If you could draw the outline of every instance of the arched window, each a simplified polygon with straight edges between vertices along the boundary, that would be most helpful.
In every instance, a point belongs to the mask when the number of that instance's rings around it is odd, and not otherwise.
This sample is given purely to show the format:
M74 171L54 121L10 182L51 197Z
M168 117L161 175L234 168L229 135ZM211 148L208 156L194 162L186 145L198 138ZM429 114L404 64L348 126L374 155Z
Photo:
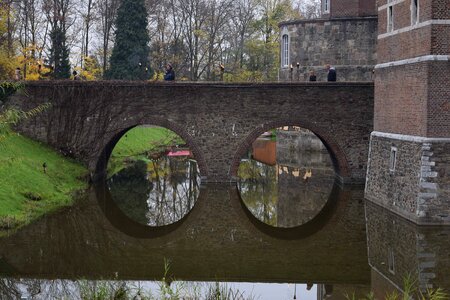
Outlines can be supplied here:
M284 67L288 67L289 63L289 36L286 34L285 33L282 37L282 41L281 58L281 66Z
M387 32L392 32L394 29L394 20L393 5L391 4L388 6L387 17ZM390 0L390 2L393 1L391 0Z
M411 25L415 25L418 23L419 19L418 17L419 13L419 0L411 0Z
M330 13L330 0L323 0L323 13L327 14Z

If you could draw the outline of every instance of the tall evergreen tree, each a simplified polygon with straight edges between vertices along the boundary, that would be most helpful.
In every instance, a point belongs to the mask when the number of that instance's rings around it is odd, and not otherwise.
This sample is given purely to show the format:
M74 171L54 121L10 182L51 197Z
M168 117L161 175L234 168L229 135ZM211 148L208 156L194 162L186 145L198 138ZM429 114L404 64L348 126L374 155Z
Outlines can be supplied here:
M149 36L147 26L147 12L145 6L144 0L123 0L119 8L116 21L115 42L110 60L110 67L105 76L110 79L137 80L144 80L151 77L151 73L149 59Z
M54 67L53 74L53 78L58 79L65 79L70 78L70 69L69 54L69 50L66 43L66 34L62 28L56 23L52 30L51 35L52 46L51 51L50 62Z

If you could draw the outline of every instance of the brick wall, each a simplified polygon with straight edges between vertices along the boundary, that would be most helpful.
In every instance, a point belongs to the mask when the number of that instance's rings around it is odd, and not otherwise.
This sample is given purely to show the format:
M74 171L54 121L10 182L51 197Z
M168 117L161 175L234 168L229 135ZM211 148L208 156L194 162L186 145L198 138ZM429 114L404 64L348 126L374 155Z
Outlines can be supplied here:
M427 136L434 137L450 137L450 61L442 62L435 61L428 64L428 91L427 114Z
M418 64L411 64L400 66L393 68L386 68L376 69L375 74L375 98L374 125L374 130L383 132L407 134L412 135L425 136L427 132L427 104L428 90L427 85L428 67L427 63L422 63Z
M444 1L433 1L432 6L432 11L433 19L450 19L450 1L446 0L442 0ZM427 0L429 1L431 0Z
M331 4L331 10L330 17L332 18L337 17L341 17L358 16L359 14L359 0L330 0Z
M377 15L377 10L376 1L359 0L359 16L370 16Z
M331 0L331 8L330 17L333 18L349 17L368 16L372 16L377 15L375 0Z

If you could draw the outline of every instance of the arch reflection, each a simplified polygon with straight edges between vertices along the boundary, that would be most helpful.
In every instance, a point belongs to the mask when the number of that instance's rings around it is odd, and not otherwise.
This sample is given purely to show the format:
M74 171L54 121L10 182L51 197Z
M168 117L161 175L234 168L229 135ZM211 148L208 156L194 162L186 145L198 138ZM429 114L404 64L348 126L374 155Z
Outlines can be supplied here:
M131 130L123 136L112 153L111 160L107 167L109 175L106 183L111 199L115 204L127 217L140 224L153 227L169 225L180 220L189 213L198 198L200 182L200 175L197 164L192 155L191 151L184 145L184 141L174 133L164 128L151 126L140 126Z
M335 172L330 156L321 141L310 130L290 126L270 131L259 137L252 145L247 157L242 159L238 173L238 187L242 200L251 213L260 221L273 227L290 228L300 226L310 221L322 211L329 200L335 179Z

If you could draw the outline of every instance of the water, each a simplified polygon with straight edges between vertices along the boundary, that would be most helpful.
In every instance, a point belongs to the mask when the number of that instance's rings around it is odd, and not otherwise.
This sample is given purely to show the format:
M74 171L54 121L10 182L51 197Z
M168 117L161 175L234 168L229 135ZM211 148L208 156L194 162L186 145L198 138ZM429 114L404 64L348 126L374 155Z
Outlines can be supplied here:
M419 227L364 200L362 187L343 187L335 183L331 163L322 150L300 155L278 147L275 152L275 166L263 165L260 161L274 161L269 157L244 158L247 169L264 176L246 176L237 184L200 184L198 171L193 161L163 159L157 162L158 166L139 163L119 173L104 185L94 187L72 207L46 217L0 241L0 299L17 299L19 293L29 298L34 292L36 300L65 295L70 298L80 297L80 287L130 287L130 293L139 286L158 294L168 281L172 290L181 285L191 288L197 286L198 298L206 298L209 289L216 286L216 282L240 295L242 299L293 299L294 293L298 299L342 298L345 293L362 297L373 291L378 299L383 298L386 292L401 286L406 275L410 274L420 288L433 287L450 288L450 227ZM185 288L184 292L192 294L192 290ZM304 177L311 170L311 176Z

